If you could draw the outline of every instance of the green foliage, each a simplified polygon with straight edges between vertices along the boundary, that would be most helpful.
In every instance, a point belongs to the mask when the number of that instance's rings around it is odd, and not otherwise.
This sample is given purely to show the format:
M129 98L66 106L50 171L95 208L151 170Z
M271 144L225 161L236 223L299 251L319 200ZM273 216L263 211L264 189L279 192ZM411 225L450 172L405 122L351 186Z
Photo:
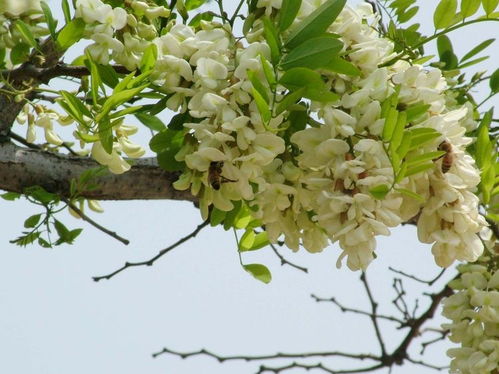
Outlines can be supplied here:
M309 15L290 33L285 42L285 46L291 49L295 48L301 44L307 42L311 39L319 36L326 32L327 28L333 23L345 5L346 0L328 0Z
M292 24L301 6L302 0L283 0L279 14L279 18L278 27L280 32L287 30Z
M266 266L259 264L249 264L247 265L243 265L243 268L256 279L266 284L270 283L272 279L272 276L270 271Z
M457 0L440 0L434 14L433 18L435 29L443 29L448 27L453 24L457 9Z
M184 135L182 131L175 131L167 128L155 135L151 140L149 144L150 147L153 152L157 153L158 163L164 169L168 171L176 171L184 169L184 163L176 160L175 156L183 145L184 139Z
M293 68L302 67L312 69L316 69L320 67L326 66L336 57L343 47L343 43L331 37L325 36L327 37L318 37L310 39L307 43L298 46L290 51L281 61L280 65L283 70L289 70Z
M59 33L57 39L57 44L61 50L65 50L69 48L83 37L86 23L80 18L76 18L66 23L64 27Z

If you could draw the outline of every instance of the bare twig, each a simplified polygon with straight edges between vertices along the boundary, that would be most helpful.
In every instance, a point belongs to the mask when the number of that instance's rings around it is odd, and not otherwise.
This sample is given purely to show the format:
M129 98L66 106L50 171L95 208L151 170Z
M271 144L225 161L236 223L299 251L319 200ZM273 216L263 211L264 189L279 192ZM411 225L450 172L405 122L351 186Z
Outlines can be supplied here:
M278 367L260 366L259 371L255 374L260 374L266 372L272 372L276 374L289 370L300 368L309 371L314 369L319 370L325 373L334 374L344 374L363 373L368 372L375 371L384 367L383 364L378 364L373 366L362 368L351 369L341 370L334 370L325 366L321 363L313 364L308 364L293 362L293 363L283 366Z
M87 222L94 227L106 234L121 242L126 245L127 245L131 242L129 240L122 237L115 232L112 231L104 227L96 222L85 214L82 210L77 207L69 200L65 198L61 198L61 200L65 202L68 206L71 209L77 213L83 220Z
M448 366L438 366L427 363L423 361L417 360L415 360L409 357L405 358L410 362L416 365L422 366L436 370L440 371L443 370L448 369Z
M169 354L180 357L183 359L195 356L200 356L202 355L211 357L220 362L239 360L250 361L258 361L280 359L286 358L291 359L321 357L340 357L359 360L368 360L379 361L378 357L368 354L353 354L335 351L328 352L328 351L321 352L299 353L278 353L270 355L259 355L251 356L241 355L225 356L219 355L204 349L198 351L188 352L180 352L168 349L169 348L163 348L163 350L153 354L153 359L164 354Z
M447 269L448 268L443 268L437 276L429 281L421 279L415 276L396 269L389 267L389 270L393 272L403 276L414 280L418 282L426 284L430 286L431 286L437 281L440 279Z
M273 251L281 261L281 266L288 265L298 270L308 273L308 269L304 267L302 267L291 262L284 258L278 251L273 244L270 244L270 246Z
M176 242L168 247L160 251L157 255L150 259L146 261L138 262L126 262L122 267L111 273L103 276L98 276L91 278L97 282L103 279L110 279L120 273L126 269L130 267L145 266L153 266L154 262L173 249L177 247L190 239L195 237L201 230L209 224L209 221L205 221L197 226L195 230L188 235L180 239Z
M371 318L373 317L372 313L353 308L346 307L338 302L334 297L326 299L327 298L320 298L312 293L311 297L317 302L330 302L334 304L344 313L348 312L363 315ZM378 319L382 319L397 323L402 325L406 322L393 316L389 316L377 314L376 316Z
M382 356L386 356L386 349L377 320L377 309L378 305L374 299L367 280L366 273L363 271L360 278L363 284L369 299L371 305L372 313L370 316L375 332L381 350Z

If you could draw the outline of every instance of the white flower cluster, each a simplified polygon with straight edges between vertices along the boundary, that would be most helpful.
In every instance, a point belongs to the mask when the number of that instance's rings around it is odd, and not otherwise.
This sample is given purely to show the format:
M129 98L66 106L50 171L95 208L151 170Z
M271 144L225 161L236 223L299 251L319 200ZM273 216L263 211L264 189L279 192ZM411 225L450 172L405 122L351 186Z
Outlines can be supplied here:
M462 347L449 349L447 355L452 358L450 372L462 374L490 374L499 370L499 269L492 270L482 265L468 264L459 266L460 277L449 284L457 292L443 301L443 315L452 320L452 323L444 324L443 328L450 331L449 339L453 342L459 343Z
M47 34L47 29L37 23L43 22L43 16L41 15L40 0L2 0L0 3L0 49L4 49L9 50L20 44L25 42L20 32L15 25L15 21L22 20L29 28L34 37L37 38Z
M432 252L439 266L448 266L455 260L475 261L482 252L483 246L477 235L485 223L478 213L478 199L473 193L480 180L472 158L463 149L472 141L464 135L470 124L471 115L466 107L450 106L446 96L447 84L440 71L400 61L389 67L377 67L394 57L392 43L381 37L372 25L378 21L369 4L364 3L355 8L346 6L328 31L337 34L344 46L342 55L359 70L360 75L347 75L319 69L326 86L340 98L330 102L308 101L302 107L315 125L290 134L285 132L290 120L287 110L264 122L256 101L251 77L265 83L271 70L277 82L284 73L270 65L271 51L264 37L262 22L257 20L245 40L236 40L229 26L203 20L197 28L171 22L159 36L155 20L170 15L168 9L138 1L133 2L129 13L120 8L113 8L97 0L77 0L77 16L86 21L88 36L95 42L87 48L95 62L106 64L112 59L132 70L138 68L146 50L154 45L158 56L149 79L169 96L166 107L189 115L193 120L183 124L185 133L183 146L176 156L177 161L185 162L186 168L174 186L178 189L188 189L199 197L202 215L206 218L212 205L222 211L232 211L235 201L245 201L274 243L283 235L285 242L293 251L302 246L311 252L321 251L331 242L339 242L342 251L337 266L346 256L348 268L365 269L375 256L376 235L390 235L390 228L418 217L418 233L421 241L433 244ZM385 121L382 107L397 93L397 110L426 104L425 111L405 125L408 130L421 132L433 131L437 137L409 150L405 157L414 160L438 150L445 150L443 158L430 160L434 165L396 181L393 156L387 150L389 143L383 137ZM132 157L140 157L144 150L127 140L131 132L118 123L112 154L107 154L99 141L94 141L92 156L115 173L125 172L130 166L120 157L120 150ZM304 0L291 30L325 1L321 0ZM257 5L270 14L281 6L281 0L259 0ZM385 185L390 191L382 198L375 199L371 190ZM277 103L284 98L285 88L278 85L273 97Z

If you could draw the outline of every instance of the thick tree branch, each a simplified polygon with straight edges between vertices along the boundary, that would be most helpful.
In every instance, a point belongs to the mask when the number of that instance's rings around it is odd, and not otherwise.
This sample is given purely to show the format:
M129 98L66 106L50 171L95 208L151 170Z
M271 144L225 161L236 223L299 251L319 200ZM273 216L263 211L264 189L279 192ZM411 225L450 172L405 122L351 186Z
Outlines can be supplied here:
M35 79L43 83L47 83L52 79L58 77L69 77L80 78L91 74L87 67L83 66L73 66L62 63L57 63L56 65L47 67L38 67L32 64L25 64L16 69L0 71L0 76L5 79L19 81L25 81L31 79ZM125 67L121 65L113 65L112 68L119 74L127 74L131 72Z
M99 167L98 163L88 158L57 154L39 150L22 148L10 143L0 143L0 189L21 193L28 187L35 185L41 186L48 191L64 197L70 197L70 186L71 180L76 179L86 170ZM131 170L121 175L108 174L97 177L94 181L99 187L94 190L80 192L79 196L86 198L100 200L166 199L177 200L197 201L196 197L192 196L189 191L176 191L171 184L178 178L178 174L165 171L158 166L155 158L145 158L133 161Z

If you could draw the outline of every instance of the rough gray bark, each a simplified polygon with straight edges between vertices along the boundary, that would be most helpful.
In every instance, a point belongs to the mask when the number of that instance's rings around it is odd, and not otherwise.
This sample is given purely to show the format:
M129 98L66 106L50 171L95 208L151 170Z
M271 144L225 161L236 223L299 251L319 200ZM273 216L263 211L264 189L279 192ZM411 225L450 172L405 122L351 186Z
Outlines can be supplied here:
M39 150L21 148L9 142L0 143L0 189L22 193L26 187L38 185L50 192L58 194L63 197L69 197L71 179L77 179L83 171L101 166L91 159L80 157L57 154ZM196 197L192 196L189 191L176 191L171 184L178 178L178 174L165 171L158 166L154 157L135 160L130 171L120 175L108 174L97 178L93 181L100 187L91 191L84 191L79 195L86 198L100 200L163 199L197 201Z

